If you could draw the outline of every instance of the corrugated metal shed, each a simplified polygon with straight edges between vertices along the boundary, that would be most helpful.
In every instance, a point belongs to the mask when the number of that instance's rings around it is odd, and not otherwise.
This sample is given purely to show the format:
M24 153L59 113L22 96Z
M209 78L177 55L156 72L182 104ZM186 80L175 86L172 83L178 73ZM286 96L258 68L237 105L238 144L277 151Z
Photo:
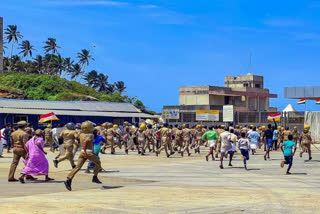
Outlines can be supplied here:
M157 116L147 114L143 113L131 112L104 112L84 111L73 111L67 110L69 111L59 110L55 110L53 111L57 116L62 115L83 116L88 116L109 117L116 117L123 118L127 117L148 118L157 118ZM20 114L39 115L46 114L50 112L49 110L41 109L27 109L17 108L19 109L11 108L0 108L0 113L13 114Z
M304 98L309 99L320 99L320 86L312 86L310 87L286 87L284 90L284 92L285 98L292 99L300 99Z
M0 112L1 108L12 109L29 109L48 110L45 112L51 111L55 111L59 110L64 111L76 111L99 112L124 112L137 113L141 113L141 111L131 104L125 103L98 102L94 101L70 101L66 102L60 101L50 101L28 100L4 99L0 99Z

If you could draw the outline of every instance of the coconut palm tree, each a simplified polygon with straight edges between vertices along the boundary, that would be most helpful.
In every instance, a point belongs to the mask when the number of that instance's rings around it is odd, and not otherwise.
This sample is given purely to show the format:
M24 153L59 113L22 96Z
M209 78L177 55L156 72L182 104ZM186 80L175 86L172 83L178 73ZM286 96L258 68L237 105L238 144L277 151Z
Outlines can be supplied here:
M65 75L70 74L71 71L72 73L72 70L74 62L70 57L66 57L68 58L64 58L64 63L63 61L64 67Z
M109 86L108 81L108 75L105 75L101 73L97 76L96 83L92 86L98 90L96 91L103 92L107 92L108 84Z
M61 48L61 47L57 45L56 40L55 38L48 38L47 42L46 40L45 42L45 46L43 46L43 48L46 54L52 53L51 54L51 56L49 62L48 60L47 70L51 64L52 59L53 55L57 54L58 53L58 49Z
M123 81L118 81L114 83L115 89L118 93L122 94L125 90L126 89L125 85Z
M64 58L59 54L56 56L54 56L52 61L53 69L54 70L53 73L54 74L60 77L62 73L63 72L65 67L64 66Z
M40 55L37 55L34 59L35 67L34 67L36 71L38 74L42 74L43 70L43 69L45 66L45 62L44 58Z
M77 57L79 60L79 62L78 62L81 66L82 67L82 71L81 76L79 82L81 82L82 78L85 73L85 67L89 65L89 61L92 60L94 61L94 59L90 54L90 50L84 49L82 49L81 52L77 53Z
M29 40L24 40L20 45L19 49L21 49L21 52L20 50L19 54L23 54L24 58L25 56L27 61L29 55L30 56L32 57L32 51L34 51L35 50L33 44L32 46Z
M85 75L84 79L87 85L90 87L96 86L98 77L98 74L96 70L93 70L91 71Z
M8 26L5 30L5 36L6 34L5 38L7 41L7 43L12 43L11 52L10 58L11 57L13 56L13 52L14 44L17 43L18 43L19 39L22 39L23 37L19 31L17 29L17 25L8 25Z
M77 63L72 66L72 71L70 72L71 74L71 78L72 80L77 78L81 73L81 66Z
M105 93L110 94L116 93L115 92L115 85L113 84L108 84L106 88Z

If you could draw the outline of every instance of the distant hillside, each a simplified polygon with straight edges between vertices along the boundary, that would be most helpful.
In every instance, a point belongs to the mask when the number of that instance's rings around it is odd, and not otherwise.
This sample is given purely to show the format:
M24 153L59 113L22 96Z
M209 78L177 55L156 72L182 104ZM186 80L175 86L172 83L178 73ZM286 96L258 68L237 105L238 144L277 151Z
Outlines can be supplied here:
M94 89L90 87L81 84L75 81L71 81L55 76L42 75L32 74L11 73L9 74L0 74L0 97L4 98L27 99L41 100L62 101L83 100L81 101L95 100L99 101L116 102L133 102L137 100L133 99L126 96L122 96L118 93L108 94L102 92L98 92Z

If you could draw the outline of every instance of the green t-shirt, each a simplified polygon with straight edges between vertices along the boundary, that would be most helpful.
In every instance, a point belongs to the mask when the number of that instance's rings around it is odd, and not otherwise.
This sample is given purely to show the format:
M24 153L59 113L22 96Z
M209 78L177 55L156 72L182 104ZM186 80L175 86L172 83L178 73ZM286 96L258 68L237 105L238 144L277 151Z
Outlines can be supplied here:
M290 140L286 141L283 143L284 150L283 152L284 156L292 156L293 154L292 148L296 146L296 143L292 141L288 141Z
M217 133L218 132L212 131L214 130L211 130L207 131L207 132L203 134L202 139L202 140L206 141L204 140L217 140L219 137Z

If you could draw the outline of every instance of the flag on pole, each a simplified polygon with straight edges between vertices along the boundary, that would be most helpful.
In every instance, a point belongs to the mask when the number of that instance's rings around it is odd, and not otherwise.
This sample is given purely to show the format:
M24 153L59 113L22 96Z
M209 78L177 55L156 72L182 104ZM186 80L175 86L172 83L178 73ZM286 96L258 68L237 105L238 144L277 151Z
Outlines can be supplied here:
M316 102L316 104L320 105L320 99L317 99Z
M271 121L276 120L274 121L279 122L281 118L281 114L282 116L281 112L277 113L269 113L268 116L268 121Z
M300 99L298 102L298 104L305 104L306 103L306 99Z
M40 116L39 124L40 123L44 123L50 121L59 120L59 119L52 111L51 113L45 114Z

